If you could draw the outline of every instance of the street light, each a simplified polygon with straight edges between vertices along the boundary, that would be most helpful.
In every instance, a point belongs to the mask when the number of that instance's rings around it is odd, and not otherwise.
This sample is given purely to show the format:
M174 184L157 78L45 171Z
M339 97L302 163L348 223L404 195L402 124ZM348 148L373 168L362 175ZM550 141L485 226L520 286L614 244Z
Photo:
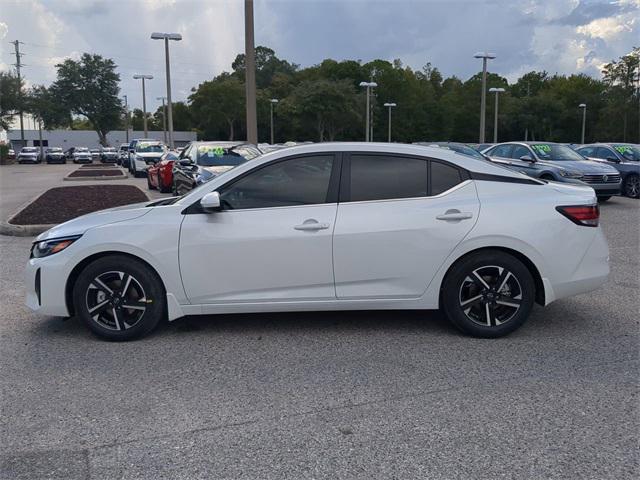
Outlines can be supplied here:
M171 89L170 71L169 48L169 40L179 41L183 39L180 33L163 33L155 32L151 34L151 39L164 40L165 46L166 74L167 93L168 115L169 146L172 150L174 148L173 131L172 106Z
M146 104L145 80L153 79L153 76L149 75L136 74L132 77L135 79L142 79L142 85L143 107L143 118L144 134L144 138L148 137L147 119Z
M481 99L480 133L479 134L479 143L485 143L485 121L486 99L486 86L487 64L487 60L496 58L496 55L492 53L482 52L477 52L474 56L474 58L482 58L483 60L482 86Z
M582 103L578 105L579 108L583 110L582 121L581 143L582 144L586 143L585 142L585 134L586 114L586 109L587 105L584 103Z
M489 91L491 93L495 93L495 100L494 123L494 134L493 143L498 143L498 116L499 94L505 92L505 88L490 88Z
M129 143L129 122L128 101L128 96L124 94L125 108L125 118L126 138L126 143Z
M274 143L274 105L278 103L279 101L278 99L272 98L274 99L270 99L270 125L271 141L271 145L275 144Z
M388 108L388 141L390 144L391 140L391 109L397 106L396 103L384 103L384 105L383 106Z
M366 122L365 139L366 143L370 141L370 102L371 88L377 87L377 83L373 82L374 81L368 82L363 81L358 85L361 87L366 87Z
M156 100L161 100L162 102L162 106L163 126L163 139L166 146L167 143L167 136L166 115L166 110L165 103L166 97L157 97Z

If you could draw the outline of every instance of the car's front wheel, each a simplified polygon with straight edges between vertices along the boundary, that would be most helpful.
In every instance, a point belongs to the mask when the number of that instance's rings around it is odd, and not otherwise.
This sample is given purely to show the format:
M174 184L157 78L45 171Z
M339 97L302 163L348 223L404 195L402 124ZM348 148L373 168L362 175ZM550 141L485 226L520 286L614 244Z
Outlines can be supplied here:
M445 279L441 293L442 305L445 314L454 325L464 332L477 337L494 338L509 334L521 326L527 319L532 309L535 298L535 284L531 274L525 265L515 257L501 251L485 250L464 257L452 266Z
M625 196L632 198L640 198L640 176L633 174L626 176L623 189Z
M129 340L141 337L151 332L166 315L166 303L163 285L157 275L145 264L128 256L113 255L100 258L91 263L80 273L73 290L74 311L97 336L110 340Z

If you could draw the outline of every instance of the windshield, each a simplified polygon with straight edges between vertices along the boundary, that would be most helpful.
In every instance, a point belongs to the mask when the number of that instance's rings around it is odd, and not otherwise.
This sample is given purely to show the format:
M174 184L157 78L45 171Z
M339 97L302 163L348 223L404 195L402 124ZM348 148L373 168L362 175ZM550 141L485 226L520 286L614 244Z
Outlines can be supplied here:
M37 151L37 149L32 147L26 147L21 150L21 153L36 153Z
M468 156L480 159L485 160L485 158L481 153L474 149L468 146L460 144L449 144L440 146L445 147L455 152Z
M54 153L62 153L62 148L51 148L47 149L47 152Z
M164 150L162 144L156 143L151 143L139 142L136 147L136 152L147 153L162 153Z
M617 144L612 146L618 153L620 155L626 160L636 161L640 161L640 147L632 145L626 144Z
M570 148L564 145L554 144L531 144L530 146L541 160L562 161L580 161L585 159L582 156Z
M203 166L237 166L259 155L254 151L242 146L228 148L212 145L198 145L198 153L197 164Z
M103 152L115 152L115 148L105 148L104 147Z
M76 148L75 152L80 153L85 153L89 151L88 148L81 147L77 147L79 148Z

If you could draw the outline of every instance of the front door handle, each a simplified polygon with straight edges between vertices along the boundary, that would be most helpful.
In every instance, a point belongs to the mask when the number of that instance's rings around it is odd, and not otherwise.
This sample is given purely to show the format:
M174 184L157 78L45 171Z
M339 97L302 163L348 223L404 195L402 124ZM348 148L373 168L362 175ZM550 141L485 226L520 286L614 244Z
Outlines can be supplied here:
M330 228L328 223L320 223L313 219L308 219L303 222L303 224L294 226L294 229L302 231L314 231L321 230Z
M469 212L461 212L456 209L451 209L442 214L435 217L439 220L450 221L458 221L472 218L473 214Z

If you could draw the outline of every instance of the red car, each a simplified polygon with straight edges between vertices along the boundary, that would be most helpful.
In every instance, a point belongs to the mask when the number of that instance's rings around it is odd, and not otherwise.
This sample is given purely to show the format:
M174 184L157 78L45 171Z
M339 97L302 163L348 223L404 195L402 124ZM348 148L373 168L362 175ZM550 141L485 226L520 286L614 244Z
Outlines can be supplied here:
M173 179L173 163L178 160L178 152L170 151L162 156L160 160L156 164L152 165L147 168L147 177L148 189L157 189L164 194L172 191Z

